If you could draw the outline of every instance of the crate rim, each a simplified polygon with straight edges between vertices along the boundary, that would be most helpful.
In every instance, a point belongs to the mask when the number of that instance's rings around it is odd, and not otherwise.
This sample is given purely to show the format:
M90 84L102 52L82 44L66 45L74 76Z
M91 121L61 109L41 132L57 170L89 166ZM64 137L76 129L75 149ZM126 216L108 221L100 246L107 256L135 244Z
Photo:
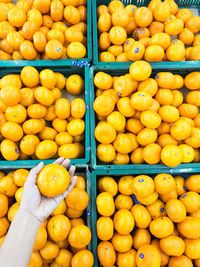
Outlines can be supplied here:
M109 170L116 169L121 170L125 169L126 170L130 170L134 168L137 173L139 173L142 169L146 173L154 173L156 170L161 169L164 171L166 171L170 170L172 173L177 170L181 173L189 171L192 168L197 168L200 164L200 163L181 164L174 168L165 166L164 164L157 164L153 165L145 164L128 164L124 165L104 164L100 163L100 164L97 163L96 148L96 142L95 137L93 133L94 133L96 123L95 114L93 107L93 104L95 96L95 90L93 80L95 70L96 71L103 71L116 70L115 66L107 64L105 64L101 66L103 67L97 66L92 66L90 69L90 116L91 138L91 165L93 170L105 170L103 169ZM173 69L170 69L175 72L178 71L188 71L188 67L184 66L180 69L177 64ZM128 64L122 64L118 66L117 70L123 71L128 70L127 65ZM199 67L191 69L189 70L191 71L196 69L200 70L200 65ZM153 70L159 72L160 70L155 68L152 66Z
M110 173L108 174L106 170L99 171L99 170L94 171L93 170L91 175L92 181L91 186L92 184L92 189L91 193L92 201L91 199L92 205L92 229L92 237L93 235L92 244L92 252L94 256L94 265L95 267L100 266L98 263L98 259L97 250L98 242L96 226L97 218L97 214L98 214L96 206L97 188L97 176L104 176L110 175L117 176L133 175L136 173L130 172L128 174L126 170L120 170L114 169L116 170L110 170ZM199 172L200 174L200 164L198 168L191 169L193 170L191 172L187 172L187 174L194 174ZM143 172L141 172L141 174L146 174ZM177 172L173 174L180 174ZM169 172L165 172L170 174L172 174ZM157 174L159 173L155 173L153 174Z
M137 164L137 166L136 167L132 165L132 168L124 168L124 165L121 165L123 167L118 166L114 168L103 168L100 164L99 168L93 169L94 172L99 175L103 174L110 175L122 175L127 172L138 175L139 174L152 174L167 173L171 174L171 175L192 173L196 173L200 172L200 163L194 163L190 164L181 164L175 168L171 168L161 164L155 165L150 165L146 166L145 164Z
M103 62L99 61L99 57L98 38L97 17L97 11L96 13L97 7L97 0L92 0L92 7L91 5L92 11L92 17L93 21L92 25L93 29L93 64L96 66L101 66L105 63L115 66L117 69L122 63L120 62L113 62L109 63L107 62ZM155 67L160 68L168 68L172 67L178 63L176 62L170 62L165 61L161 62L156 62L151 64L155 64ZM200 6L198 2L199 1L193 1L196 2L191 4L193 5L188 5L180 2L185 2L180 0L179 0L177 4L182 7L186 7L190 8L195 7L198 9L199 16L200 14ZM197 62L198 66L200 66L200 61L182 61L178 61L179 64L180 62L180 66L184 64L184 62L187 66L187 68L190 68L190 64L196 64L196 62ZM133 62L128 62L124 64L130 65ZM105 4L103 2L103 0L101 4ZM167 63L171 63L170 65Z
M149 62L149 63L154 71L167 70L177 71L176 70L200 69L200 61L191 61L185 62L187 61L183 61L179 62L162 62L164 63L156 62ZM93 71L96 70L100 69L111 70L109 69L113 70L117 69L122 70L128 69L134 62L124 62L119 64L115 62L111 63L107 62L101 62L97 65L93 65L89 68L93 70Z
M89 84L90 86L89 77L90 74L89 67L85 66L87 67L82 68L83 74L84 72L85 84L85 102L86 106L85 123L85 156L82 158L75 159L71 159L71 164L75 164L78 168L86 167L90 159L90 150L91 152L90 144L90 140L91 136L90 131L90 107L89 109L90 101L90 95ZM16 160L14 161L0 160L0 168L1 170L10 169L23 168L27 168L29 169L33 167L43 160L44 164L48 164L53 163L54 159L41 160L37 159L37 160L28 159L26 160ZM80 68L73 66L69 65L67 69L67 65L64 69L57 69L61 71L70 70L73 72L80 70ZM13 69L6 69L5 72L11 73ZM21 68L21 66L14 70L16 71L14 72L19 72ZM56 67L51 66L51 68L55 71L56 71ZM0 68L0 72L2 70L1 66ZM40 68L44 68L43 66Z
M43 164L45 165L53 163L56 159L51 159L49 160L18 160L12 161L0 160L0 170L12 170L20 168L30 169L36 166L41 162L45 163ZM80 159L74 160L73 159L69 161L71 165L76 165L77 170L78 169L82 169L87 167L89 165L86 163L82 163L82 159L78 160Z
M81 58L83 59L68 59L50 60L0 60L0 68L9 68L7 69L14 67L18 68L27 66L40 67L48 67L46 68L54 67L58 67L75 66L78 64L83 64L84 67L84 63L90 66L90 60L86 58Z
M180 61L174 62L168 61L164 61L162 62L149 62L153 69L162 70L167 70L184 69L188 69L193 68L191 69L200 68L200 61ZM107 68L118 69L125 68L123 67L129 68L132 63L135 63L133 62L125 62L121 63L113 62L98 62L97 65L94 61L94 65L90 68Z

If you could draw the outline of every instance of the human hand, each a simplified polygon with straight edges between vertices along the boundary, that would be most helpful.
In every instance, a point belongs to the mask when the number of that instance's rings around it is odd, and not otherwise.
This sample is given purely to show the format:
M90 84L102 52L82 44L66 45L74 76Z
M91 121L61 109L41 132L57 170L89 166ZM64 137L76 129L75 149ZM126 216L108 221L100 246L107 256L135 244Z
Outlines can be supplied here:
M42 195L39 190L36 183L37 176L41 170L44 166L44 162L40 162L37 166L32 169L31 170L29 174L26 182L24 186L24 190L23 195L20 206L20 209L33 215L39 222L43 222L46 218L48 218L53 211L58 205L69 193L73 188L76 183L77 179L77 176L74 176L75 170L75 166L71 166L69 170L69 174L71 179L71 183L66 191L62 194L58 196L53 198L49 198ZM69 166L70 160L62 158L57 159L54 163L59 164L66 168Z

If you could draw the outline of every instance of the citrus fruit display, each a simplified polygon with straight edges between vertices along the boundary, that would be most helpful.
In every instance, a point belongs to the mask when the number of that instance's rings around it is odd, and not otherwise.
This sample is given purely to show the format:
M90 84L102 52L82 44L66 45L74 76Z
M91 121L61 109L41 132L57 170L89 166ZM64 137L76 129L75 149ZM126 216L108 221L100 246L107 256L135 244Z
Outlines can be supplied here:
M87 53L87 0L74 1L56 0L47 0L43 1L37 0L30 1L26 0L20 0L15 3L6 3L9 1L1 1L0 6L0 60L18 60L55 59L72 58L84 58Z
M61 73L53 71L49 69L45 69L39 72L35 67L26 66L22 69L20 74L10 74L3 76L0 82L0 125L1 137L0 151L3 158L10 161L18 159L41 159L41 160L54 158L58 155L67 158L77 158L84 156L84 144L85 124L84 120L86 109L85 101L83 97L84 93L84 79L78 74L72 74L66 77Z
M165 173L159 173L153 178L147 175L139 175L135 176L131 175L119 176L97 176L97 189L96 204L97 212L96 231L98 239L97 242L97 253L99 266L140 267L157 267L164 266L175 267L173 266L186 267L199 266L198 262L200 257L200 190L199 186L200 178L200 174L192 174L186 178L181 176L175 176Z
M86 209L88 205L89 197L87 192L85 174L79 174L78 176L76 185L68 195L57 207L48 218L41 224L37 233L32 253L28 267L40 267L44 266L55 267L76 267L80 266L85 267L92 267L94 262L93 255L88 248L88 246L91 241L91 233L90 229L87 225ZM0 248L3 243L10 225L18 211L23 194L24 185L29 174L29 171L25 169L18 169L11 172L4 173L0 172ZM60 165L52 164L50 165L46 165L40 172L37 179L37 183L39 188L45 196L51 197L63 193L61 190L66 191L65 184L70 182L67 171ZM52 182L52 175L54 175L54 181ZM52 190L52 183L54 183L54 187ZM54 189L54 195L52 193Z
M200 60L200 17L197 12L188 8L179 8L175 0L154 0L148 1L148 6L141 6L143 2L138 3L141 5L136 7L137 2L127 1L123 5L123 1L117 0L113 0L108 3L102 2L97 8L97 28L98 34L96 42L98 42L99 52L99 61L106 62L122 62L135 61L143 59L149 62Z
M200 104L199 100L200 78L200 72L196 71L183 75L164 71L153 73L150 64L145 61L140 60L131 64L129 70L120 76L111 76L109 72L98 71L94 73L95 98L93 103L93 107L96 117L96 125L94 131L94 135L97 142L96 154L99 161L104 163L115 164L140 164L144 163L151 164L155 164L162 163L170 167L175 167L182 163L199 162L200 135L199 110Z

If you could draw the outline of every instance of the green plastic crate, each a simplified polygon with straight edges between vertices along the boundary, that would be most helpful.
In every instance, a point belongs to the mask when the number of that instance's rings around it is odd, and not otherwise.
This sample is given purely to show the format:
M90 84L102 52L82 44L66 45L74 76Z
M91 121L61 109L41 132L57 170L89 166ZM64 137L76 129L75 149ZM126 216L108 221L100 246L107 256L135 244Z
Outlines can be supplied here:
M90 113L91 137L91 162L92 168L96 170L113 169L129 170L130 169L140 170L142 169L147 173L152 173L158 168L163 171L170 169L172 169L162 164L151 165L145 164L128 164L124 165L106 164L98 160L96 153L97 142L94 135L94 131L96 126L96 118L95 113L93 108L93 104L95 97L95 89L93 81L94 77L97 72L101 71L105 72L114 76L121 75L128 73L128 68L126 64L120 64L116 69L115 65L107 65L102 66L95 66L90 69ZM182 64L180 68L179 63L176 63L173 68L170 69L171 72L184 75L193 71L200 71L200 67L195 69L194 65L189 68L186 64ZM188 164L181 164L175 168L180 170L183 168L187 168L191 169L191 168L200 166L200 163L192 163ZM153 67L153 78L161 69L157 70ZM166 71L166 68L162 68L163 71Z
M134 175L147 174L151 174L143 171L143 168L139 169L132 168L132 170L128 170L130 171L120 169L110 170L93 171L91 176L92 182L91 180L91 185L92 193L91 191L92 203L92 238L92 250L94 257L95 263L94 261L94 266L96 267L100 266L100 264L98 260L97 252L98 240L96 228L96 224L98 217L98 213L96 207L97 187L98 183L98 179L102 177L103 176L111 176L117 181L118 181L120 177L127 175ZM185 178L192 174L199 173L200 173L200 166L198 167L191 168L185 167L183 165L182 169L174 169L172 173L168 170L163 170L158 167L153 171L151 176L154 177L154 175L161 173L169 173L173 175L180 175L185 177ZM138 202L137 201L134 195L134 202Z
M69 59L49 60L0 60L0 66L8 68L9 67L21 67L25 66L46 67L50 66L59 67L63 67L69 64L74 65L80 64L84 65L89 65L89 63L92 59L92 19L91 12L92 0L87 0L87 54L85 58L79 59L78 60L74 59ZM17 1L12 1L15 2Z
M107 5L112 1L110 0L93 0L92 3L93 26L93 59L94 65L101 66L103 66L106 62L103 62L99 61L99 56L98 39L99 35L97 27L97 14L96 10L99 5ZM199 14L200 16L200 0L175 0L176 2L179 6L179 8L190 8L191 10L195 10L195 14ZM162 62L154 62L153 61L152 66L158 69L161 68L172 68L177 65L177 62L171 62L164 61ZM137 6L146 6L149 4L150 0L121 0L124 4L125 5L133 4ZM178 62L180 64L180 68L183 65L187 65L189 69L192 65L196 66L200 66L200 61L184 61L182 62ZM116 68L122 64L128 66L132 63L130 62L123 63L117 62L107 62L107 64L113 66Z
M76 66L70 66L70 64L68 61L68 66L64 67L51 67L52 70L55 71L63 73L66 77L72 74L79 74L84 78L85 82L85 89L84 96L86 105L85 124L85 154L83 158L72 159L70 164L74 164L78 167L83 167L89 162L90 158L90 117L89 100L90 102L89 95L89 68L87 67L80 68ZM36 165L41 161L39 160L34 160L28 159L30 160L20 160L12 161L0 160L0 169L15 169L19 167L22 168L31 168ZM0 78L7 74L18 73L21 71L21 67L17 68L12 68L6 69L0 65ZM53 159L48 159L50 160L44 160L44 164L48 164L54 161ZM43 66L37 68L39 71L45 68Z
M92 233L92 222L91 218L92 216L92 211L91 194L91 174L86 166L86 168L85 168L77 168L76 171L76 175L82 176L85 177L86 183L86 191L89 197L89 202L87 207L84 213L83 217L87 225L90 229ZM8 169L2 168L0 165L0 170L2 170L7 173L8 172L13 170L13 168L6 168ZM18 169L19 168L24 168L20 165L22 164L20 164L14 168L14 170ZM92 242L88 245L88 249L91 250L92 248ZM36 165L32 166L35 167Z

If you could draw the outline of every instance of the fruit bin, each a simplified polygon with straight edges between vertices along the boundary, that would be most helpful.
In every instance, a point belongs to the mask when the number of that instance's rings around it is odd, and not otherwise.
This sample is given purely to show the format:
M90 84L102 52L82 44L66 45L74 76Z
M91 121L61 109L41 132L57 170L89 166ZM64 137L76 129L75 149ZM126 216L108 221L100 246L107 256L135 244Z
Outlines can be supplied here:
M92 0L87 0L87 53L85 57L80 59L66 59L50 60L44 59L46 60L2 60L0 61L0 65L7 68L10 67L29 66L42 67L42 66L46 67L51 66L62 67L66 66L66 64L76 65L80 65L84 66L86 65L90 65L89 61L92 61L92 19L91 12ZM18 0L14 0L11 2L16 3L17 1Z
M93 108L93 104L95 97L95 89L93 80L96 73L101 71L109 74L112 76L123 75L128 73L128 68L126 64L122 64L117 67L117 69L115 65L107 65L107 64L101 67L99 66L95 66L90 69L91 84L90 89L91 87L90 95L91 93L90 100L90 106L91 114L90 112L91 120L90 118L91 134L91 162L92 168L96 170L111 169L129 170L134 168L134 170L141 169L147 173L153 173L158 167L162 171L168 170L169 168L162 164L149 165L147 164L128 164L124 165L106 164L101 162L97 157L97 141L94 135L94 131L97 124L96 115ZM175 74L185 75L193 71L199 71L199 68L191 67L189 70L186 63L185 65L181 67L181 68L177 66L168 70ZM200 163L191 163L189 164L181 164L176 167L176 169L189 168L198 167ZM152 73L152 77L156 76L154 75L160 71L153 67ZM166 68L162 68L162 71L166 71Z
M99 50L98 43L99 33L97 27L97 11L98 6L103 5L107 5L112 1L110 0L105 0L103 1L97 0L93 1L92 0L92 4L93 26L93 59L94 65L101 66L102 66L106 63L104 62L99 61ZM194 66L200 66L200 61L186 61L172 62L164 61L162 62L154 62L153 61L152 66L158 69L163 67L165 68L169 68L169 69L177 66L181 67L187 64L188 68L191 68ZM199 0L176 0L177 5L181 8L190 8L194 15L200 15L200 4ZM121 1L125 6L128 5L132 4L140 7L143 6L148 6L150 0L139 0L135 1L131 0L121 0ZM107 62L108 65L115 66L115 68L117 68L122 64L126 64L124 65L128 66L132 63L128 62L124 63L118 62Z
M81 97L84 98L86 106L86 111L84 121L85 119L85 131L84 152L84 156L80 158L70 160L72 164L76 164L77 167L85 167L85 165L89 162L90 158L90 123L89 96L89 68L87 67L82 67L82 68L75 66L70 66L72 65L68 62L65 67L52 67L51 70L61 72L65 77L70 75L71 74L78 74L82 76L84 80L85 81L84 86L85 91ZM0 161L0 168L3 169L15 169L19 167L22 168L31 168L36 165L41 161L39 160L31 160L33 159L21 160L9 161L2 159ZM18 74L21 70L22 68L9 68L4 69L4 67L0 66L0 77L1 79L4 75L11 74ZM44 160L44 163L47 164L51 163L54 159L47 159L49 160ZM46 68L42 66L37 68L38 72ZM66 97L66 93L62 96ZM69 98L72 95L68 95ZM63 91L65 90L64 88Z
M158 167L151 171L151 169L147 170L143 168L138 169L134 168L133 167L130 171L119 169L111 170L100 170L92 171L91 180L92 178L91 185L92 193L91 191L92 201L92 237L93 235L92 244L92 250L94 257L94 261L95 259L94 265L95 267L100 266L100 265L97 254L97 248L99 241L97 234L96 223L98 218L98 214L96 206L96 199L98 192L97 185L98 187L98 181L101 177L105 176L109 176L113 177L117 182L122 176L131 175L135 176L143 174L149 175L152 177L156 176L158 174L163 173L167 173L172 175L173 176L182 176L185 178L193 174L196 174L200 172L200 168L198 166L192 167L185 166L181 169L177 169L177 168L173 170L167 169L163 170L162 168ZM135 204L139 203L136 198L135 195L132 195L133 200Z
M86 168L77 168L76 171L76 175L81 176L85 178L85 183L86 187L85 191L87 192L89 199L89 201L87 207L84 211L83 215L80 217L84 219L85 224L91 231L92 233L91 226L91 213L92 215L91 208L91 179L89 170ZM14 172L15 170L19 170L18 168L21 168L21 164L17 166L19 167L15 169L3 169L3 173L7 175L10 171ZM13 206L13 207L12 211L8 212L8 218L11 219L12 217L12 220L15 213L15 208L17 208L17 206ZM9 209L14 202L16 203L15 196L13 197L9 197L10 199ZM91 241L87 247L87 249L91 251ZM21 197L20 194L15 194L19 196L16 199L17 199L18 203ZM18 175L19 179L19 181L18 178L17 179L18 182L16 183L21 183L22 181L20 177ZM1 186L1 190L5 190L2 188ZM21 169L20 169L21 171L23 170ZM2 171L2 168L0 168L1 169ZM2 173L1 174L2 176Z

